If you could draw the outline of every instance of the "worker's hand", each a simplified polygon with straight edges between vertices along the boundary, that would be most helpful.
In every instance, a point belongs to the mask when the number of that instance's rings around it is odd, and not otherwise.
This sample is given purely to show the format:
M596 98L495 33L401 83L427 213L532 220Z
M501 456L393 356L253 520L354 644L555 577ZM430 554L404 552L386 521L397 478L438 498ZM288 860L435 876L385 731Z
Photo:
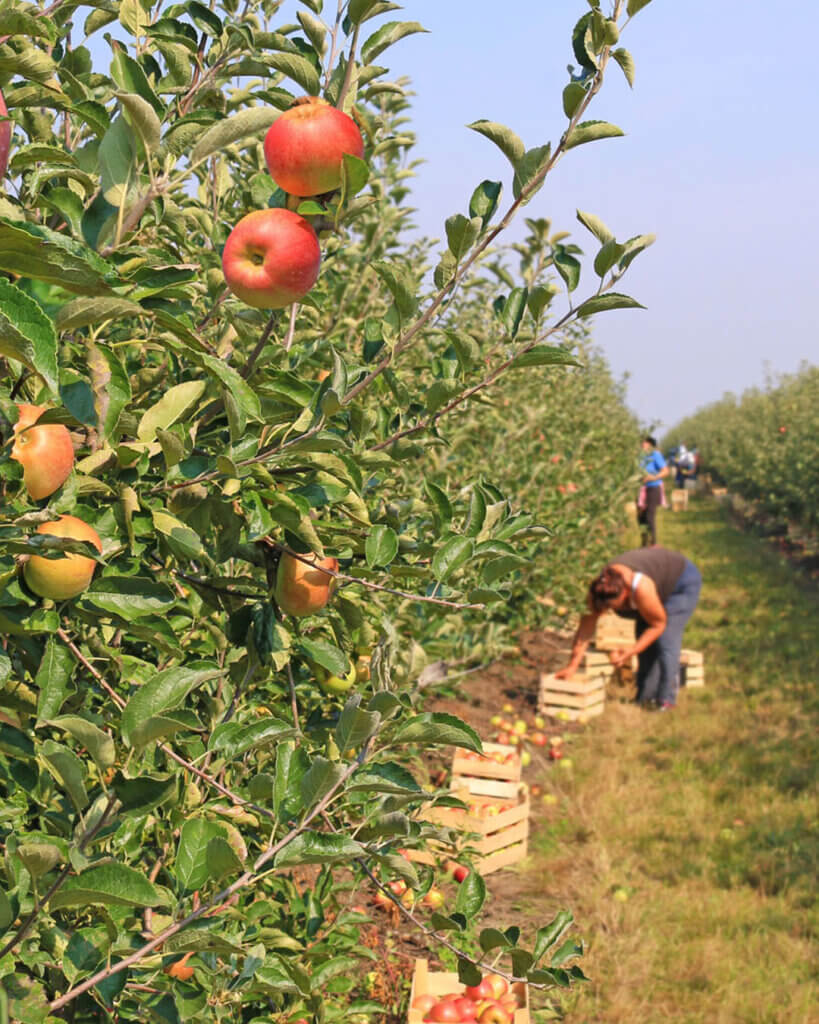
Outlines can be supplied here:
M625 650L614 650L609 652L609 659L611 664L616 667L620 667L630 660L630 656Z
M571 679L577 669L577 665L571 662L562 669L554 673L555 677L561 679Z

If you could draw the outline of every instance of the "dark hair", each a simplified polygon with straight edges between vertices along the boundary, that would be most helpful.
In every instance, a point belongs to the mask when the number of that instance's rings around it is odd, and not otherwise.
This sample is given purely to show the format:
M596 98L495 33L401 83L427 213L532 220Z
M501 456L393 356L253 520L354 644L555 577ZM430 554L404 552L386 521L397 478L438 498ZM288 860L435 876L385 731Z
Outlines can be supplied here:
M603 611L608 606L609 602L618 598L627 586L625 579L622 574L611 566L607 566L601 572L591 583L589 587L589 594L592 606L595 611Z
M652 447L657 448L657 443L656 438L650 435L648 435L643 438L644 443L649 443Z

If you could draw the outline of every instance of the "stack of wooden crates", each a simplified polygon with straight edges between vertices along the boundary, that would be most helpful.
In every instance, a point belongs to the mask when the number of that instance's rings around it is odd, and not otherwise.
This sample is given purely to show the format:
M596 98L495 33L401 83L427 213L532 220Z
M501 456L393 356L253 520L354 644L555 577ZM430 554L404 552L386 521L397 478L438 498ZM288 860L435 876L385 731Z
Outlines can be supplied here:
M480 874L485 875L523 860L528 852L530 806L527 787L521 782L521 763L518 750L512 746L487 742L482 745L487 756L483 757L458 749L453 758L451 787L452 793L468 805L467 811L448 807L427 807L422 815L430 822L478 836L466 842L475 852L474 864ZM410 851L410 858L421 863L433 864L436 860L435 851ZM505 760L497 761L491 756L499 752Z

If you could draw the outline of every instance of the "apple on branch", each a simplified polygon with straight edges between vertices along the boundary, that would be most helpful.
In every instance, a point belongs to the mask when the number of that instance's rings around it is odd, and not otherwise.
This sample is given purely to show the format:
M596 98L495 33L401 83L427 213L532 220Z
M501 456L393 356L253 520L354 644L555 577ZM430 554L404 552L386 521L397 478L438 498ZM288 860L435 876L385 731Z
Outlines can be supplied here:
M10 457L22 465L24 484L32 500L40 500L49 496L59 489L71 473L74 463L74 452L69 431L63 424L34 425L47 407L20 403L18 407L18 420L13 429L15 438Z
M42 597L57 601L73 598L83 592L91 582L97 563L93 558L78 554L67 552L60 557L48 558L38 555L31 555L24 564L23 572L26 583L32 591ZM102 545L100 537L93 528L78 518L70 515L63 515L57 520L40 524L36 533L89 542L101 553Z

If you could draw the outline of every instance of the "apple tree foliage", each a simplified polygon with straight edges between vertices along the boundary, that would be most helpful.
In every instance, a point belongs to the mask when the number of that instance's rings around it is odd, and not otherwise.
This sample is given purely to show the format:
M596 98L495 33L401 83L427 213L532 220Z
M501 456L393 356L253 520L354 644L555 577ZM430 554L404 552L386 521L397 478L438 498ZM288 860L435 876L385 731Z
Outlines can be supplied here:
M763 515L772 517L786 527L789 522L815 535L819 527L819 464L816 457L816 439L819 428L819 367L805 364L797 372L769 381L766 387L751 389L739 396L727 394L719 401L709 404L675 426L662 443L668 447L681 444L697 445L701 455L703 471L711 473L715 481L725 484L731 491L747 500Z
M444 227L445 249L407 239L412 152L407 81L381 64L391 44L423 29L380 0L303 0L291 25L280 22L277 0L149 5L136 0L28 4L11 1L0 7L0 83L13 127L10 164L0 207L0 406L8 439L20 400L48 404L47 419L69 425L77 447L76 470L58 493L38 505L27 500L18 463L2 459L0 814L4 852L0 892L0 973L4 1012L25 1024L69 1020L172 1021L334 1020L384 1011L358 997L361 916L348 909L354 893L402 876L421 895L433 876L397 853L421 842L417 813L428 796L411 770L426 747L481 747L467 722L424 710L419 678L426 644L435 655L464 651L464 636L491 646L493 628L524 619L534 592L570 597L569 579L604 551L630 472L634 426L588 339L589 316L638 304L617 285L651 235L619 241L596 215L579 212L590 257L530 207L526 242L504 250L502 234L570 150L622 133L586 113L610 68L633 80L633 59L619 43L619 31L649 0L590 2L572 35L573 67L553 139L522 141L510 127L480 119L470 126L507 155L507 181L476 180ZM225 290L219 254L231 227L248 211L287 203L263 166L262 139L274 117L305 92L354 112L366 138L365 160L347 159L341 191L299 205L320 232L324 260L318 284L299 305L270 316L241 304ZM446 914L412 916L431 944L450 944L464 979L475 980L475 963L501 954L499 969L544 988L582 977L566 911L531 935L478 928L486 886L473 871ZM18 563L33 552L89 549L37 535L36 526L64 512L92 524L104 542L96 579L79 598L56 605L27 591ZM281 615L272 596L277 560L284 549L338 556L341 586L324 613L297 621ZM342 704L317 689L317 670L343 675L361 650L372 652L372 678ZM195 972L186 982L169 977L166 968L188 952Z

